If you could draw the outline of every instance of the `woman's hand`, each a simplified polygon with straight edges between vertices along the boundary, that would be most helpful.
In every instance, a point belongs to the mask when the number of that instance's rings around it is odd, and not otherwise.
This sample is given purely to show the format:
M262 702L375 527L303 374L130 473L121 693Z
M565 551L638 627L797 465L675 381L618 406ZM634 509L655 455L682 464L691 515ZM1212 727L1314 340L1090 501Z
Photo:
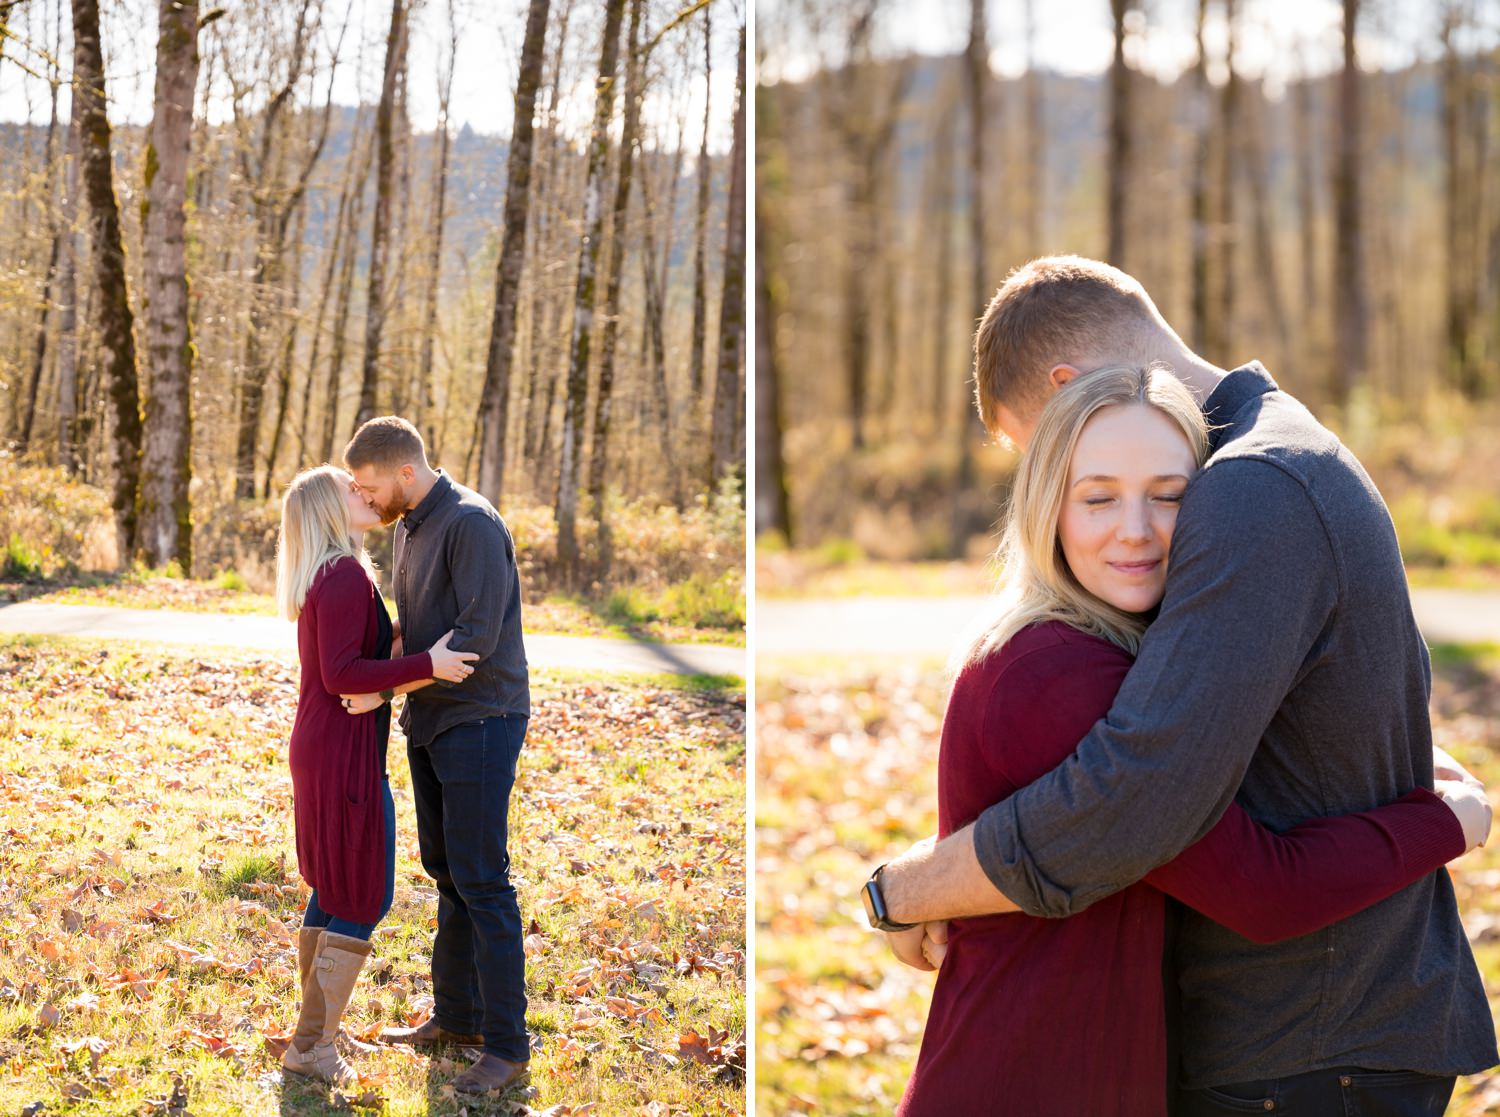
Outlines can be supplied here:
M400 659L403 655L404 643L400 637L394 637L390 657L392 659Z
M901 962L918 970L931 971L937 968L935 964L927 958L924 950L925 940L925 925L919 924L906 930L891 932L882 932L890 949Z
M944 921L935 921L917 925L905 931L884 933L889 947L899 960L916 969L929 972L939 969L946 953L948 937L948 923Z
M383 700L377 692L372 694L340 695L343 706L348 713L355 716L373 711L383 704Z
M449 682L456 683L461 682L474 672L470 662L479 659L478 653L452 651L447 645L454 632L451 628L429 651L432 659L433 677Z
M1435 781L1434 790L1457 816L1463 829L1466 852L1479 848L1485 843L1491 826L1492 818L1492 808L1484 787L1476 781L1440 779Z

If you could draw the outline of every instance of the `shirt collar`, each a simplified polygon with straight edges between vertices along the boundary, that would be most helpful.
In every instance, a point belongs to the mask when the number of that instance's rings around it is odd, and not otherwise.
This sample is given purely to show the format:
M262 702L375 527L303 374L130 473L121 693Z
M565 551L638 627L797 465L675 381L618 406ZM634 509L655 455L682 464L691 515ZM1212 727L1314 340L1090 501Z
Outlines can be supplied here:
M445 471L439 468L437 478L428 494L419 503L416 508L409 510L403 514L402 520L408 534L413 532L442 504L446 502L453 490L453 483Z
M1211 392L1204 404L1205 417L1210 426L1209 441L1210 453L1216 452L1235 430L1237 417L1243 408L1253 400L1269 392L1278 390L1278 386L1259 361L1252 361L1229 372Z

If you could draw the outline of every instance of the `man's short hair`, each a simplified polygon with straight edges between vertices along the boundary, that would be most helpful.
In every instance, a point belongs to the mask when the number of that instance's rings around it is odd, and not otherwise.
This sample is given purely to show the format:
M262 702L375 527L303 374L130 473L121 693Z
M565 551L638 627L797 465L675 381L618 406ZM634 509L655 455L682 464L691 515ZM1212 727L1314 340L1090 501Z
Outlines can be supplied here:
M974 343L975 396L981 419L990 432L998 430L996 409L1001 403L1020 417L1037 412L1048 398L1048 373L1059 364L1087 364L1092 360L1129 361L1140 355L1135 350L1150 327L1166 326L1141 284L1126 273L1105 263L1076 256L1050 256L1035 259L1013 270L989 303L976 331Z
M345 448L343 454L345 465L352 471L371 464L380 469L392 471L408 464L416 466L426 464L425 448L421 435L411 423L397 416L391 415L370 419L359 427Z

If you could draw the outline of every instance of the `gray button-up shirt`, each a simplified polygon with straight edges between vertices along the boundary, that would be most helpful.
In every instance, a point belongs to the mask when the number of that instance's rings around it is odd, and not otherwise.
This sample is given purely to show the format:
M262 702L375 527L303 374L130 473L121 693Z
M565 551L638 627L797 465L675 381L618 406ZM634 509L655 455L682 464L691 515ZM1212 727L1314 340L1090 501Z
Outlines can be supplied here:
M1210 460L1185 493L1171 546L1165 599L1110 710L1063 764L980 816L974 836L980 862L997 887L1032 915L1065 916L1135 881L1205 834L1235 797L1256 820L1279 832L1304 819L1366 810L1432 782L1429 655L1414 620L1396 535L1380 495L1354 456L1254 362L1229 374L1206 401L1213 432ZM1339 1065L1445 1074L1476 1072L1497 1063L1493 1024L1447 874L1441 871L1317 934L1260 946L1191 911L1185 913L1174 950L1181 992L1184 1081L1195 1087L1283 1076Z
M394 544L394 592L406 650L429 649L449 628L454 630L450 648L480 653L473 674L457 685L437 682L408 696L399 722L412 746L423 747L448 728L494 716L530 716L529 679L521 626L521 599L514 545L505 523L486 499L440 473L429 494L396 524Z

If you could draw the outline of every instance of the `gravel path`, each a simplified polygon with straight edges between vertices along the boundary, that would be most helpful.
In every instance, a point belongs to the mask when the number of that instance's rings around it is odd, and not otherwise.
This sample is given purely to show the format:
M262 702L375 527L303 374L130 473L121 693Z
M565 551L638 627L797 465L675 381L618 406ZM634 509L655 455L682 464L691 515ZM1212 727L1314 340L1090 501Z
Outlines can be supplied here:
M818 600L758 600L755 613L755 643L757 656L812 654L858 655L940 655L949 652L960 634L985 610L987 598L975 596L911 598L877 597ZM1500 642L1500 592L1413 588L1411 596L1418 623L1428 642Z
M295 627L280 618L250 615L229 615L24 602L0 607L0 632L157 642L205 647L214 646L295 654ZM553 668L630 674L651 673L746 676L746 654L743 648L707 645L667 644L619 639L528 634L525 639L528 661L533 669Z

